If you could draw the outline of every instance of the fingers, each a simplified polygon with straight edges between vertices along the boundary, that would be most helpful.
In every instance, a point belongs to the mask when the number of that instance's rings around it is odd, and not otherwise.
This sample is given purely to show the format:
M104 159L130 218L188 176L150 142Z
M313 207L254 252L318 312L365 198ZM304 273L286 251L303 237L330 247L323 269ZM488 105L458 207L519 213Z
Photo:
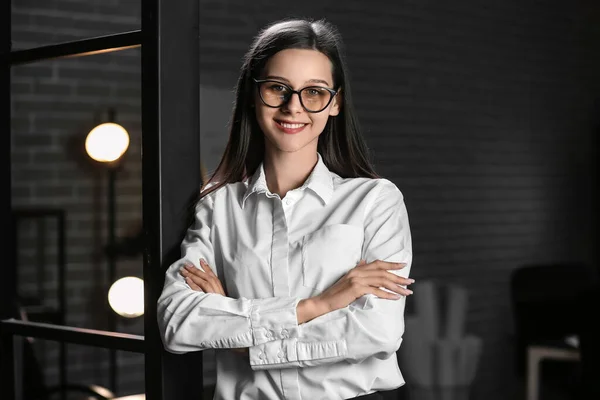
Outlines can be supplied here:
M400 263L384 261L380 260L376 260L370 263L366 263L366 260L361 260L357 266L358 267L362 267L362 269L367 269L390 270L398 270L404 268L406 265L406 263Z
M384 279L390 280L399 285L405 285L403 286L409 285L415 283L415 280L411 278L407 278L399 276L391 272L387 271L376 271L378 272L378 276L382 277Z
M218 277L213 271L207 262L202 258L200 260L201 267L205 269L205 272L211 277L210 279L213 284L217 287L219 293L226 295L223 287L221 282Z
M394 263L377 260L369 264L365 264L365 260L361 260L358 266L363 268L356 268L349 272L346 276L351 286L357 291L367 293L360 293L359 296L368 293L372 293L379 297L387 299L397 299L403 296L413 295L413 291L406 287L416 281L411 278L406 278L399 276L388 270L393 269L400 269L407 265L403 263Z
M369 286L367 290L367 293L373 294L378 297L383 299L396 300L397 300L403 297L402 295L394 293L391 293L376 287Z
M204 268L205 272L211 275L216 276L208 264L204 259L200 259L200 265Z
M406 296L413 294L413 291L409 289L399 285L390 280L384 280L379 280L379 282L374 285L370 285L372 286L376 286L380 288L383 287L395 293L400 294Z
M186 283L189 285L192 290L199 291L204 291L201 287L194 283L193 280L188 277L189 278L185 278Z
M406 265L406 263L401 263L389 262L380 260L376 260L372 263L374 266L374 268L384 270L398 270L404 268Z
M351 283L355 286L360 286L360 285L372 287L377 288L384 288L393 292L401 295L406 296L413 294L413 291L409 289L404 287L399 284L394 280L379 276L373 277L362 277L360 278L356 277L351 279Z
M195 267L190 267L186 265L180 269L180 273L184 278L187 284L194 290L198 288L202 291L209 293L216 292L210 283L210 282L200 276L196 276L195 272L190 271L190 269Z
M180 273L188 284L194 290L200 290L209 293L217 293L225 296L225 292L220 281L204 260L201 260L202 267L206 269L203 271L190 264L186 264L180 269Z

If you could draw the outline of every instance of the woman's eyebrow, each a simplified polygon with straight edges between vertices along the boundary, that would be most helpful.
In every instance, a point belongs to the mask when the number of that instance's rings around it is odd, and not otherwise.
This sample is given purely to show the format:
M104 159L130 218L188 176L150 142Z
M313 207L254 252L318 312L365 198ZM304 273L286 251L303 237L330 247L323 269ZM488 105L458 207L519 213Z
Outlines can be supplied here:
M291 82L287 79L283 77L274 75L269 75L264 78L266 79L274 79L282 81L288 83L290 83ZM329 86L329 84L327 81L320 79L311 79L305 82L308 83L321 83L326 85Z

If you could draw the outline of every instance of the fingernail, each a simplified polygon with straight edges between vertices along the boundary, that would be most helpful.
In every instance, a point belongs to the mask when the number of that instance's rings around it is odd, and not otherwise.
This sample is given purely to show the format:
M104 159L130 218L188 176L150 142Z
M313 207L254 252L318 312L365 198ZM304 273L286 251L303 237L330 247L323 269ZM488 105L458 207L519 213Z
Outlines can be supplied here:
M203 265L204 264L207 262L202 258L201 257L200 261Z
M411 283L414 283L415 281L415 280L410 278L407 280Z
M411 290L407 290L407 291L409 295L413 294L413 291Z

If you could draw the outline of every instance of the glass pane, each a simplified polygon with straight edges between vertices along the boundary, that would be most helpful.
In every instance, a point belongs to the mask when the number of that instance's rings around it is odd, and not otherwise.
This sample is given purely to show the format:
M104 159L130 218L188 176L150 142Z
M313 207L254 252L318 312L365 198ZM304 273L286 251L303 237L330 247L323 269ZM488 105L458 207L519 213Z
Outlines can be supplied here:
M113 331L109 322L115 320L114 331L143 335L143 316L131 319L118 316L109 305L108 291L114 281L109 279L109 254L108 250L110 201L114 201L116 246L115 279L130 276L142 278L143 268L140 237L141 231L141 81L140 48L79 58L48 61L12 67L11 107L12 113L12 204L17 217L18 293L24 317L34 321L58 323L63 319L68 326ZM113 175L105 164L92 160L85 151L85 139L92 128L111 119L111 108L113 120L125 128L129 136L129 145ZM109 359L107 350L93 350L76 346L68 353L69 381L108 384ZM117 395L139 383L137 372L143 373L143 358L118 355ZM58 238L61 232L56 212L64 213L65 256L64 275L65 312L61 315L59 307L60 248ZM38 357L49 360L42 368L50 378L58 375L54 350L49 346L35 350ZM114 176L114 198L109 195L109 176ZM126 301L134 299L129 291Z
M124 1L82 0L12 0L12 31L13 49L24 49L41 46L136 30L141 28L141 1L128 0Z

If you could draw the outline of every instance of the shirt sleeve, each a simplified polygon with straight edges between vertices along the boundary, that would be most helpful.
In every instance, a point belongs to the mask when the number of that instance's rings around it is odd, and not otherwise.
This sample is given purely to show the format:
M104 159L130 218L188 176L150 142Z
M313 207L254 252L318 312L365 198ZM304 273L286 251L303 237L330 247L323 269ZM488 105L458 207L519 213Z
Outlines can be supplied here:
M275 330L297 335L298 326L296 309L300 298L282 297L260 299L230 298L217 294L191 290L178 271L187 261L200 269L199 260L203 257L209 265L218 267L213 269L221 281L222 272L215 258L212 220L215 196L219 192L213 192L202 199L198 204L195 211L195 221L187 231L181 246L182 257L171 265L166 272L164 286L157 304L157 318L163 344L166 350L173 353L183 353L214 348L240 348L260 345L276 339L269 333Z
M328 313L299 326L297 338L285 338L250 347L249 353L251 367L255 370L278 368L307 367L334 363L344 360L354 363L358 363L371 356L384 359L395 355L401 344L404 331L404 321L405 297L395 300L382 299L372 295L365 295L344 308ZM368 209L365 219L365 238L361 255L368 263L377 260L406 263L405 268L389 271L403 277L409 277L412 261L412 242L407 212L402 193L393 183L387 180L381 180L377 195Z

